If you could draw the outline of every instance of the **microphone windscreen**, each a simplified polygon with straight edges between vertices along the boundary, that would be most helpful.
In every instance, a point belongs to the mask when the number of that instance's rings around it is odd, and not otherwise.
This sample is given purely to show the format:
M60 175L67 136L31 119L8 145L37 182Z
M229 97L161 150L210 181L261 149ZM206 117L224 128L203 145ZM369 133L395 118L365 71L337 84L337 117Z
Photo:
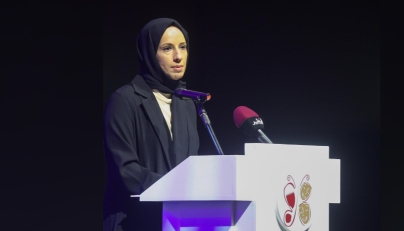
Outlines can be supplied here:
M241 124L247 119L253 117L259 117L258 114L249 108L244 106L239 106L234 110L233 115L234 121L237 127L240 128Z
M244 106L240 106L235 109L233 113L234 121L237 127L244 133L249 136L253 136L259 129L264 129L264 125L262 120L258 115L257 113L248 108Z

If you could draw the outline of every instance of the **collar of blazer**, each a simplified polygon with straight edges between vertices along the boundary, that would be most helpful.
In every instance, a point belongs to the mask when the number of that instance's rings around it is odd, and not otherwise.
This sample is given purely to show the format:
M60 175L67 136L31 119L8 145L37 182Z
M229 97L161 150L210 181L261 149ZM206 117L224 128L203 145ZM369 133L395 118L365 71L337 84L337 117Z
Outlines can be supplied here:
M137 76L131 81L131 83L133 86L134 90L136 93L141 95L146 98L149 98L151 95L152 90L143 78L143 77L139 75L135 75Z

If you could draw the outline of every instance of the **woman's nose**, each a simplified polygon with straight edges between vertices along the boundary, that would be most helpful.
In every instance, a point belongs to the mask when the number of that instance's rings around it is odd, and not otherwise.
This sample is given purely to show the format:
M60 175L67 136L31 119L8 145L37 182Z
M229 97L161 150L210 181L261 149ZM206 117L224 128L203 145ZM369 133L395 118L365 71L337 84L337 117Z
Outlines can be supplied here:
M176 62L180 62L182 59L182 55L180 51L176 51L174 55L174 61Z

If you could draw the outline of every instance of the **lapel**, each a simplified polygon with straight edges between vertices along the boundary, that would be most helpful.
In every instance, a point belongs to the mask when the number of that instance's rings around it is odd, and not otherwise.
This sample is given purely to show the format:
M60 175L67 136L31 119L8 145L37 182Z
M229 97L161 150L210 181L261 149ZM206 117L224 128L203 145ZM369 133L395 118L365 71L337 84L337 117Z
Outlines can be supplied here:
M172 129L174 140L174 149L176 156L180 158L179 162L186 157L180 156L185 154L186 156L189 152L188 147L189 142L188 137L189 132L188 123L188 114L186 110L185 100L181 100L175 96L172 97L172 112L176 112L172 114ZM179 164L178 162L175 164Z
M160 142L160 144L163 150L164 154L165 161L169 168L169 169L173 169L170 163L169 152L169 147L168 145L170 140L165 129L166 126L164 117L154 96L151 89L141 76L137 75L131 82L133 87L134 87L135 93L142 95L143 97L141 101L141 106L143 106L147 118L149 118L155 132Z

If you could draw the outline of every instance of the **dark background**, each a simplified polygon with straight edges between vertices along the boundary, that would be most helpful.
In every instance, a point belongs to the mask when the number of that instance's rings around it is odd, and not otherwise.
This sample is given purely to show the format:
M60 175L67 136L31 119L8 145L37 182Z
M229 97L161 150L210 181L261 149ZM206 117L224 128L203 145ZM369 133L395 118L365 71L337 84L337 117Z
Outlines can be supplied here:
M179 1L129 2L121 1L104 5L39 2L5 6L1 9L3 46L1 72L7 87L2 91L1 130L3 152L0 158L2 227L6 230L101 230L102 198L106 172L102 148L102 114L105 103L112 92L132 79L139 69L135 47L136 36L144 24L157 17L169 17L178 20L189 33L190 41L189 63L184 80L188 89L212 93L212 99L204 105L225 154L244 154L244 143L257 142L256 138L244 135L233 123L233 110L243 104L258 113L265 123L265 133L274 143L330 146L330 158L341 159L341 204L330 204L330 231L351 230L381 230L381 110L380 45L381 15L379 2L341 2L285 1L255 3L251 1L234 1L227 3L216 1L205 1L184 4ZM198 119L201 142L200 154L216 154L216 150L207 131ZM389 209L382 230L392 230L399 217ZM383 174L394 174L393 170L386 168ZM385 195L394 196L394 190L389 190Z
M330 158L341 159L341 204L330 204L330 231L349 230L377 230L380 226L380 62L380 20L379 3L360 4L333 2L287 1L255 4L237 1L231 3L215 2L180 5L170 2L159 4L157 8L137 3L110 4L104 24L104 103L112 92L132 79L139 69L135 46L136 36L144 24L155 17L170 17L178 20L188 32L190 37L189 65L184 78L188 89L212 93L212 99L204 105L212 122L213 128L225 154L244 154L244 143L257 141L256 137L247 137L234 125L232 113L237 106L244 105L257 112L265 122L265 133L274 143L330 146ZM208 133L199 119L201 142L200 154L217 154L216 150Z

